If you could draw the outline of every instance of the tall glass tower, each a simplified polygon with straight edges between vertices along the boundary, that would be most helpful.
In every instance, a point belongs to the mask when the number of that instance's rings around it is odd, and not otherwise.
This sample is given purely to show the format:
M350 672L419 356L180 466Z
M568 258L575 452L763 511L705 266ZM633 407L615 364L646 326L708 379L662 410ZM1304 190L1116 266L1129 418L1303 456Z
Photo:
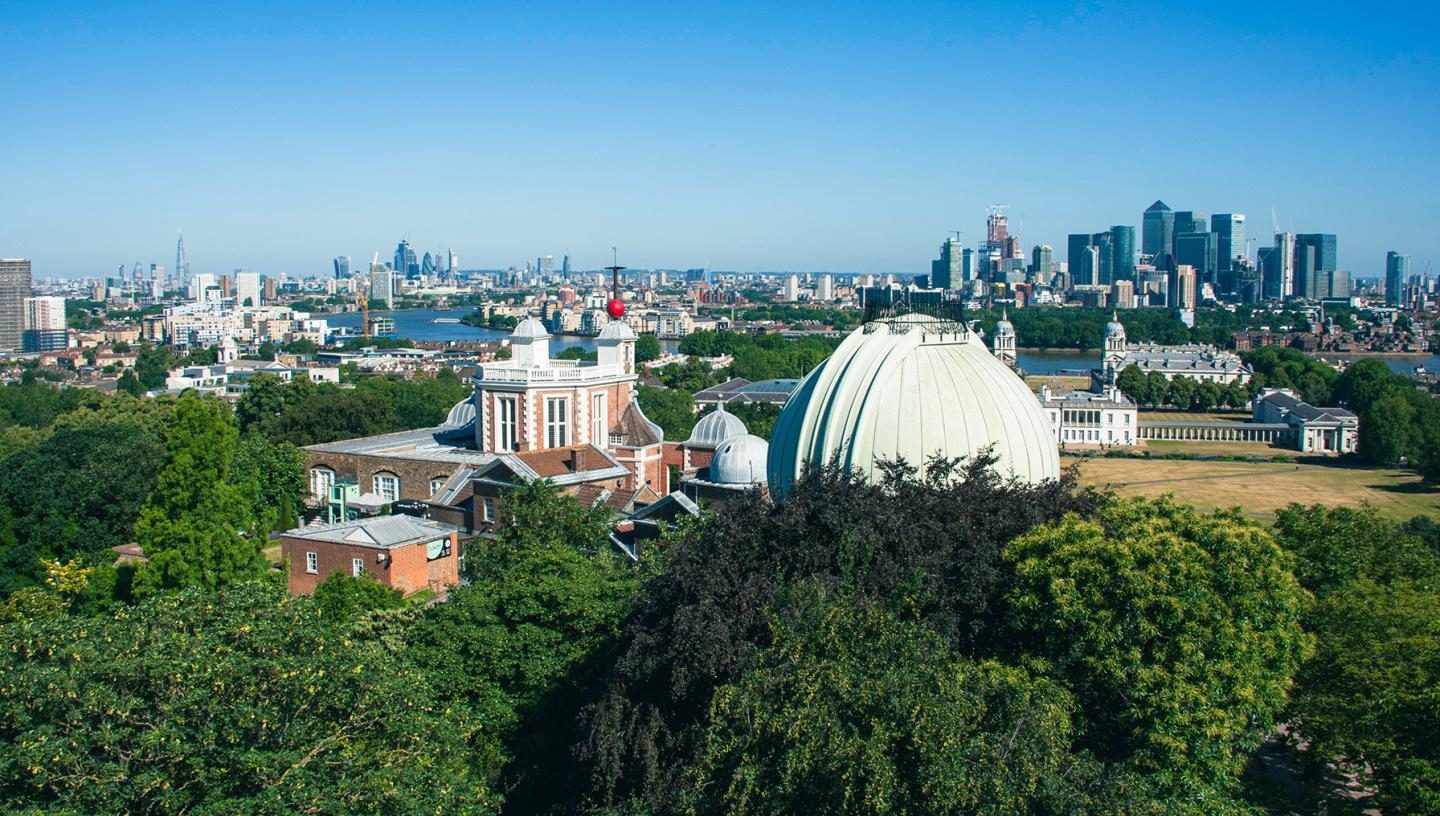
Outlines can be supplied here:
M1142 219L1142 254L1155 258L1172 250L1175 227L1175 213L1162 201L1158 200L1145 210Z
M1248 252L1246 237L1245 214L1216 214L1211 217L1211 232L1216 234L1217 278L1221 291L1228 292L1238 291L1238 282L1236 272L1239 265L1236 261L1247 258Z
M1122 280L1134 280L1136 275L1135 264L1135 227L1127 225L1114 225L1110 230L1112 245L1112 261L1111 282Z
M1385 294L1387 306L1399 306L1401 302L1401 296L1404 283L1409 273L1410 257L1391 251L1387 252L1386 261Z

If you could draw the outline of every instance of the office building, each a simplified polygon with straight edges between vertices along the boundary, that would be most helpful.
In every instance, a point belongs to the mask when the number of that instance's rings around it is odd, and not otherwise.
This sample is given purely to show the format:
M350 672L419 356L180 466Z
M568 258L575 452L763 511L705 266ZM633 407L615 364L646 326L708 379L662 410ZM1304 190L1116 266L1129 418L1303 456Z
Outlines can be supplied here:
M40 296L24 298L24 325L22 347L24 352L47 352L64 350L68 345L64 298L60 296Z
M332 265L333 265L334 278L338 280L348 278L350 274L350 265L351 261L350 256L338 256L333 259Z
M1162 201L1157 201L1144 211L1142 218L1142 244L1141 253L1154 259L1172 250L1175 222L1175 213Z
M1410 256L1401 255L1392 250L1387 252L1386 261L1385 291L1386 305L1401 306L1403 286L1409 276L1410 262ZM0 261L0 267L3 267L4 261Z
M1261 270L1261 295L1264 299L1284 301L1294 295L1294 235L1287 233L1276 233L1274 246L1261 249L1259 258Z
M1174 215L1173 235L1177 238L1180 234L1206 232L1209 227L1208 218L1205 213L1196 211L1176 211ZM1172 243L1171 251L1174 253L1175 249Z
M817 300L824 302L834 301L834 294L833 277L829 274L821 274L818 279L816 293Z
M1030 272L1034 281L1041 284L1049 284L1053 275L1053 250L1049 245L1035 245L1032 250Z
M1094 285L1096 272L1092 263L1090 251L1094 243L1092 234L1069 234L1067 241L1067 259L1072 286L1079 285Z
M240 307L259 307L262 301L261 278L259 273L236 270L235 276L236 298L236 305Z
M378 302L383 303L385 309L393 309L394 303L394 282L395 274L390 268L382 264L374 263L371 266L371 274L369 300L373 303Z
M420 275L420 266L415 251L407 240L403 240L397 245L392 270L394 275L407 278L414 278Z
M188 293L190 300L195 303L203 303L219 299L220 293L219 284L215 275L208 273L199 273L192 276L189 282Z
M1198 286L1197 277L1197 270L1191 265L1179 264L1172 275L1173 281L1169 292L1170 301L1168 305L1174 308L1184 310L1192 310L1196 307Z
M1211 231L1178 233L1175 240L1175 253L1176 263L1181 266L1188 265L1193 267L1201 283L1216 284L1218 268L1218 236Z
M1312 299L1329 297L1329 275L1337 268L1337 242L1335 234L1300 234L1295 237L1295 284L1297 296Z
M450 249L447 254L447 267L446 271L452 276L459 272L458 256L454 249ZM565 272L568 280L569 266L569 258L567 254L565 258Z
M1135 280L1135 227L1126 225L1114 225L1110 229L1112 248L1111 282L1123 280Z
M782 300L789 302L795 302L799 300L799 280L797 275L792 274L785 279L783 287Z
M554 271L554 257L548 255L538 257L536 263L535 270L538 277L541 281L547 281Z
M930 288L950 289L957 288L962 279L963 273L962 269L963 249L958 238L947 238L940 248L940 258L931 262Z
M1098 260L1093 281L1094 285L1108 286L1113 282L1115 265L1115 246L1113 233L1108 231L1092 234L1092 246L1097 250Z
M1227 293L1237 291L1239 261L1247 259L1245 216L1241 214L1216 214L1211 217L1211 232L1215 233L1217 246L1217 279L1220 290Z
M21 259L0 259L0 349L18 350L22 348L23 342L25 299L31 296L31 264L29 260Z

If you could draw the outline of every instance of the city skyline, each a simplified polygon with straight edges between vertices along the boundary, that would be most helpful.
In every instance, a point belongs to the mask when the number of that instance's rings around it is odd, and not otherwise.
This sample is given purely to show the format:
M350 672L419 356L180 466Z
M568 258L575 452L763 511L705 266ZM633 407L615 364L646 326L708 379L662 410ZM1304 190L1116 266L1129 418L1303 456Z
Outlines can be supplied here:
M937 245L958 228L967 247L984 239L984 207L1003 202L1025 246L1065 247L1067 235L1127 224L1140 231L1142 209L1159 198L1177 211L1245 214L1257 247L1268 245L1273 206L1282 232L1338 234L1338 265L1359 277L1383 276L1387 250L1410 256L1417 272L1439 254L1440 171L1434 141L1440 73L1422 19L1399 27L1390 16L1288 5L1158 9L1141 5L1040 5L1017 11L974 6L736 8L731 19L669 7L610 10L370 6L345 16L252 5L240 10L155 6L98 9L24 3L8 7L3 32L11 60L0 84L16 115L0 146L18 161L9 180L18 193L0 221L0 255L31 258L36 277L96 277L137 262L167 264L182 226L193 270L325 276L337 255L389 257L402 236L421 252L454 248L468 269L503 267L547 254L572 256L576 269L602 265L616 244L630 266L809 272L925 274ZM358 56L380 46L415 57L369 63ZM1199 59L1231 73L1190 82ZM1284 110L1283 129L1265 126Z

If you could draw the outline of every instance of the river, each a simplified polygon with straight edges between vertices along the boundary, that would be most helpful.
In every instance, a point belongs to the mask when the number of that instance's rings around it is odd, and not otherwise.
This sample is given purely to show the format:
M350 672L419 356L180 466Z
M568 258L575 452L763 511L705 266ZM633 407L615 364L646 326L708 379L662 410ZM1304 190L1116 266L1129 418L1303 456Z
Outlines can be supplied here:
M508 330L474 327L458 323L432 323L438 317L458 319L473 310L462 308L447 310L407 310L388 312L374 312L373 316L388 316L396 322L395 336L421 341L479 340L503 338L509 334ZM1019 367L1027 373L1039 375L1086 374L1100 363L1100 351L1019 349L1018 354ZM1419 364L1431 371L1440 371L1440 356L1432 355L1428 357L1404 356L1385 356L1377 357L1398 373L1409 373ZM571 346L578 346L592 352L596 346L594 337L558 336L552 340L552 351L559 351ZM361 316L357 312L316 316L326 318L331 326L359 329ZM675 351L680 343L676 340L662 340L660 345L668 351ZM1325 355L1329 358L1353 360L1362 358L1354 355Z

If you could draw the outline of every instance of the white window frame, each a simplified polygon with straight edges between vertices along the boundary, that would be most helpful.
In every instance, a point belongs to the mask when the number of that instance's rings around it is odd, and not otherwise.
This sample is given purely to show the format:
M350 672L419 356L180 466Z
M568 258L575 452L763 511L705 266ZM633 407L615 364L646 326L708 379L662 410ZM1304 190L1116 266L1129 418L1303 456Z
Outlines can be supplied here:
M502 453L511 452L515 450L517 442L517 426L518 400L514 397L496 397L496 430L495 451Z
M305 553L306 561L306 573L311 574L318 574L318 553L313 551L308 551Z
M363 577L365 574L364 558L352 558L352 577Z
M570 444L569 425L569 408L570 398L563 397L544 397L545 413L545 440L547 448L556 448L565 447Z
M590 439L592 444L599 445L608 438L608 393L602 392L592 394L592 404L591 419L592 425Z
M436 496L444 486L446 480L442 479L432 479L430 482L430 498Z
M495 515L495 500L486 496L482 501L482 519L486 522L493 522Z
M389 472L375 473L372 479L373 492L384 500L392 502L400 499L401 484L399 476ZM393 485L393 495L389 488Z
M310 469L310 486L312 497L321 500L328 500L330 496L330 491L336 480L336 472L331 468L320 466Z

